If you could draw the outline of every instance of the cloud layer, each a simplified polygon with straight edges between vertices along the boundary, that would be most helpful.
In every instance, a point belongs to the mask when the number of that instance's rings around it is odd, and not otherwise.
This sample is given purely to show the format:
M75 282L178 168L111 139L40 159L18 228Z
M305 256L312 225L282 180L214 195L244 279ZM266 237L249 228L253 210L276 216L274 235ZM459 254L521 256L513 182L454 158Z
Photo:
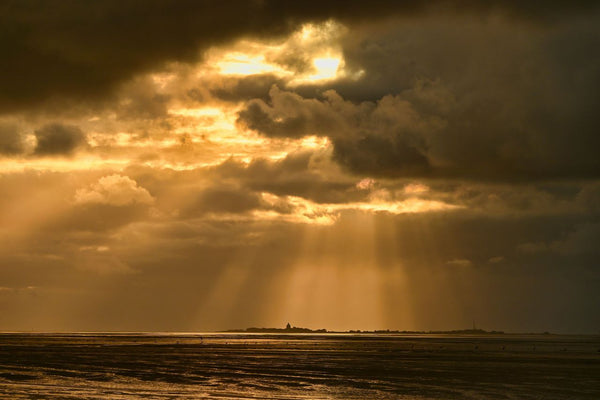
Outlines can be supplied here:
M342 80L331 85L336 89L308 96L273 86L268 98L249 101L239 115L239 121L249 128L268 136L297 138L306 135L328 136L334 145L334 156L339 163L355 173L366 175L465 178L500 180L526 180L576 178L598 178L600 166L594 150L597 145L600 120L594 110L600 108L600 99L594 89L599 84L600 60L593 50L600 41L600 33L592 26L595 16L572 25L535 28L501 19L482 22L462 17L452 17L450 21L429 17L418 24L400 22L385 29L371 27L349 33L344 51L348 63L365 68L365 76L358 80ZM561 55L569 53L568 60Z
M159 67L170 61L191 61L197 59L206 48L244 36L275 37L289 32L303 22L333 18L345 22L366 21L370 18L396 14L411 15L437 9L450 14L503 12L528 20L553 20L561 16L595 9L596 3L589 1L559 1L539 3L509 1L479 2L469 1L374 1L367 6L361 1L346 1L342 7L337 1L306 2L285 5L276 1L243 1L231 0L219 2L185 1L174 4L168 1L154 0L145 2L105 0L91 4L69 1L58 4L47 4L31 1L12 2L4 7L0 23L2 34L3 63L0 67L0 108L6 110L23 108L61 97L89 100L109 93L118 84L132 77L137 73Z
M600 15L595 2L437 1L314 2L246 1L127 1L69 2L55 4L21 1L0 6L0 206L0 326L14 330L206 330L250 326L279 326L290 320L294 325L334 329L457 329L470 327L474 318L482 328L521 331L597 332L600 222L599 96L600 78Z

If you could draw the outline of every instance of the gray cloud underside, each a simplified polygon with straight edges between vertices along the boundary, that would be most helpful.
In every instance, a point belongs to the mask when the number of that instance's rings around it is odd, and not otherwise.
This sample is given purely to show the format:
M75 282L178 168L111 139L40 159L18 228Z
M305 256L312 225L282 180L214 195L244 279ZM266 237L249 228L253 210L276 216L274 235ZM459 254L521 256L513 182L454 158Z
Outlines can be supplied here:
M435 8L451 13L493 12L498 11L533 20L549 20L595 8L595 2L581 1L526 2L508 1L481 2L473 1L439 1L434 3L421 1L374 1L367 4L362 1L283 2L262 0L252 1L121 1L106 0L92 3L74 1L50 2L28 1L5 1L0 6L0 45L3 61L0 65L0 110L13 110L26 108L46 101L64 98L93 99L110 93L114 86L140 72L160 67L170 61L191 61L199 57L203 49L244 36L272 37L284 34L305 21L335 18L344 22L363 21L376 17L387 17L394 14L412 14Z
M35 148L34 153L39 156L50 155L67 155L72 153L79 147L85 144L85 135L78 127L69 125L55 123L46 125L35 131L35 136L37 140L37 144Z
M263 96L248 102L238 120L249 128L271 137L299 137L316 134L329 137L334 144L334 158L351 172L363 175L395 177L407 176L472 178L486 180L527 180L593 178L600 176L600 162L596 150L600 145L600 95L595 88L600 86L600 56L596 50L600 44L599 15L592 14L559 26L536 28L503 20L480 20L462 17L423 17L414 22L399 21L378 26L367 26L350 32L342 46L347 61L352 69L364 68L365 74L360 80L345 79L326 86L333 92L306 85L293 91L283 88L272 89L268 98Z
M24 149L23 139L19 132L19 128L18 125L9 123L0 123L0 155L12 155L21 153Z

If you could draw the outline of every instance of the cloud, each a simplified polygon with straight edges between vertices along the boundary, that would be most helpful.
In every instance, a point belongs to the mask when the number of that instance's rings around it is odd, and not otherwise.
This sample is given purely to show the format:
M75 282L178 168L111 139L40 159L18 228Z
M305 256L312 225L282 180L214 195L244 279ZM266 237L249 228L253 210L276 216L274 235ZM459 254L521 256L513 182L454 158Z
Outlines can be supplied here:
M270 105L261 100L252 100L239 114L238 123L268 136L275 137L285 136L295 138L311 135L328 136L334 145L333 158L355 173L379 175L393 175L422 174L429 170L430 165L425 153L424 131L437 129L438 121L419 117L409 102L397 96L386 96L376 103L364 102L357 105L343 100L338 94L332 91L325 92L323 100L304 98L295 93L282 90L274 86L270 91Z
M121 93L120 103L116 110L117 117L122 121L135 120L141 120L147 122L154 119L158 119L167 115L167 104L170 99L170 95L161 93L157 89L158 86L151 76L145 75L134 79L121 87L120 95Z
M296 92L272 87L268 100L258 99L249 101L239 114L238 123L271 138L297 138L309 135L327 136L334 145L333 157L341 165L354 174L397 178L410 176L473 179L488 181L528 181L549 179L596 178L600 175L600 162L593 149L599 146L600 119L594 110L600 108L600 99L591 88L600 84L600 59L592 50L600 41L600 30L592 24L597 18L592 14L585 23L550 27L537 32L502 19L489 24L467 19L461 20L470 30L457 30L455 25L437 18L425 19L424 24L388 25L360 29L350 35L345 53L357 67L364 64L366 72L363 80L330 84L336 90L326 90L316 97L300 87ZM417 61L419 67L398 75L396 66ZM569 63L561 54L570 53ZM570 45L576 37L578 42L575 48Z
M547 252L549 248L548 244L544 242L526 242L528 243L523 243L518 245L517 248L518 251L523 253L532 254L538 253Z
M72 153L79 147L86 143L84 134L79 128L75 126L54 123L52 124L47 124L35 131L35 136L37 140L37 144L34 151L35 155L43 156L52 155L68 155Z
M558 255L571 257L571 261L577 260L581 256L587 256L591 258L583 264L591 263L595 263L595 257L599 254L600 250L597 244L600 237L600 223L597 222L597 218L589 218L586 220L575 221L572 225L564 227L561 232L555 232L554 237L539 241L522 243L517 246L517 251L530 256L545 254L556 256Z
M49 173L32 172L0 175L0 190L12 197L0 199L2 218L21 210L21 214L8 229L0 229L0 277L4 287L39 286L46 297L32 304L21 304L16 310L27 316L20 325L13 314L3 316L6 326L19 327L34 323L55 328L63 321L69 321L80 329L111 326L117 329L220 329L252 323L252 318L265 318L265 325L272 321L262 307L283 295L272 288L288 291L288 275L297 271L319 281L328 267L335 272L332 283L323 283L323 290L342 297L346 280L356 270L361 284L366 273L381 278L381 293L392 298L381 305L391 310L386 323L403 330L407 323L397 311L397 293L409 292L417 328L429 329L430 324L461 324L461 313L469 314L465 323L484 315L503 329L522 330L544 327L550 330L567 329L593 331L598 323L588 317L594 314L599 294L592 283L597 277L597 253L590 252L598 235L597 227L584 228L593 215L572 213L522 214L505 218L466 208L449 212L386 212L385 196L370 198L374 191L387 190L389 198L401 206L406 196L421 196L425 199L466 199L468 191L482 191L481 186L434 181L373 179L356 188L361 179L343 175L337 184L332 173L318 180L311 155L295 154L286 159L248 163L229 161L220 166L188 171L132 166L114 178L134 200L113 201L105 191L119 192L117 184L101 183L101 172ZM224 296L235 294L231 309L210 308L205 298L229 270L233 274L246 270L248 279L237 289L226 285L220 293ZM332 203L312 201L282 193L310 193L310 186L283 185L295 176L301 183L315 177L315 187L344 202ZM569 233L580 246L529 254L516 250L519 243L571 241ZM534 323L526 316L558 306L567 311L581 310L564 322L550 316ZM245 203L261 191L247 190L250 184L265 185L270 182L283 194L261 193L259 206ZM173 213L180 200L205 201L209 212L200 211ZM21 242L15 238L15 228L27 222L26 218L38 218ZM77 205L65 200L78 189L95 200ZM157 292L174 302L140 316L140 312L154 306ZM577 201L578 188L549 188L545 189ZM59 298L58 289L67 292L58 306L44 309L45 320L33 312ZM149 214L143 187L155 198L151 205L160 211L160 217ZM63 305L84 303L88 321ZM58 206L43 196L46 192L62 199ZM51 211L39 212L40 203L26 200L38 198ZM501 254L509 261L492 264L491 260ZM456 310L446 309L448 297L454 299ZM194 319L199 307L207 308L200 319ZM555 298L557 287L570 295ZM324 301L319 306L334 311L332 304ZM50 216L61 221L43 223ZM523 192L523 187L511 187L514 192ZM442 323L438 310L445 310ZM418 182L430 189L418 188ZM59 215L49 215L56 208Z
M248 164L233 160L229 160L209 170L209 176L216 180L229 181L234 180L247 189L258 193L267 192L282 196L290 195L311 200L315 202L340 203L365 199L369 193L356 187L356 178L341 175L336 169L336 165L329 160L329 154L327 150L319 149L315 150L292 152L282 159L274 161L258 157Z
M113 254L108 250L100 251L91 251L84 249L71 256L75 267L93 273L102 274L131 274L136 272L132 267L122 260L117 256Z
M75 203L80 205L91 204L101 204L115 206L127 206L135 204L148 205L153 203L154 199L146 189L139 186L135 181L128 177L115 174L100 178L97 182L88 187L77 190L75 197Z
M0 122L0 155L10 155L19 154L24 151L24 141L19 131L19 127L15 124Z
M590 182L582 187L577 196L577 201L585 212L593 213L596 214L600 213L600 182Z
M187 217L197 215L201 215L209 213L221 213L242 214L261 207L261 203L259 195L250 191L238 188L218 185L219 186L204 189L198 195L197 199L191 204L185 207L183 214Z
M447 265L459 267L469 267L473 265L472 261L468 259L453 259L446 262Z
M390 328L447 329L483 315L503 330L563 329L598 331L596 287L599 209L598 162L598 14L583 3L494 1L322 2L222 1L207 13L206 2L101 2L83 6L76 2L33 6L28 0L6 6L0 16L0 44L4 52L0 70L0 112L19 111L0 127L0 153L18 155L0 159L0 279L4 288L38 286L42 300L6 303L13 312L1 314L3 326L18 329L92 329L183 330L220 329L263 321L268 324L290 311L273 299L294 298L293 285L316 285L314 306L354 322L355 305L380 296L383 317ZM264 54L264 61L286 70L249 76L223 75L210 56L244 49L244 45L260 43L254 50L289 42L309 20L318 31L333 16L349 29L317 50L289 47L290 52ZM334 80L294 81L294 73L311 74L312 59L329 48L348 74ZM25 157L39 140L33 156L73 154L73 158ZM135 278L107 272L137 273ZM351 72L365 70L358 80Z
M94 99L111 93L115 86L129 79L138 73L158 67L170 61L192 61L198 59L206 48L244 36L276 37L307 21L321 21L332 18L348 23L397 14L408 15L433 9L439 4L446 13L489 13L499 9L528 20L543 20L588 10L595 7L594 2L545 2L543 7L512 1L477 2L469 1L439 1L435 3L415 0L406 2L378 1L367 4L357 0L346 1L343 6L333 0L284 4L276 1L252 1L232 0L208 4L204 2L153 0L142 3L131 0L107 0L87 5L72 1L51 5L27 0L12 3L4 8L0 21L3 55L3 61L0 67L0 109L23 109L57 98Z
M216 82L207 82L207 84L213 86L209 92L217 98L229 101L241 101L254 98L263 98L266 100L269 89L274 85L284 85L285 83L282 79L270 74L262 74L243 77L234 77L224 78Z
M276 86L272 86L269 92L270 104L258 99L250 101L238 115L238 122L248 128L272 137L284 137L297 138L310 135L322 135L326 132L342 129L345 125L342 117L331 107L329 102L325 102L314 99L306 99L293 92L281 90ZM332 91L331 96L336 96Z
M597 256L600 252L600 246L598 245L600 237L600 223L587 223L576 226L573 231L569 232L567 236L564 239L553 242L551 246L552 250L562 254L571 255L580 255L580 254Z
M365 69L366 73L360 81L339 82L330 86L341 96L354 102L376 101L391 93L395 93L410 104L419 118L436 118L441 122L440 129L426 131L422 138L427 146L426 156L438 176L467 176L487 180L522 180L581 177L597 177L600 172L600 164L589 146L599 145L597 132L600 126L600 118L592 111L600 106L600 97L591 89L600 83L600 57L592 51L600 41L597 12L575 20L536 28L508 19L477 20L463 16L432 16L380 26L364 26L348 35L343 45L346 63Z

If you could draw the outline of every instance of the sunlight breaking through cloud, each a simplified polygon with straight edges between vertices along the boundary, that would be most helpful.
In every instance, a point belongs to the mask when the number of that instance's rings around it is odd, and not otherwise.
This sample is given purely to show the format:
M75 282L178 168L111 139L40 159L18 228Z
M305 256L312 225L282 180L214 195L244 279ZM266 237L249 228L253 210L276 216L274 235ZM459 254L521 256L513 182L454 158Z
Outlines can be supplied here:
M332 203L326 204L321 204L296 196L278 196L271 193L262 192L261 196L263 201L275 209L283 209L287 212L262 211L255 214L256 217L266 219L282 219L287 221L323 225L330 225L335 223L343 211L357 211L371 213L386 213L394 215L458 210L465 206L450 204L435 200L428 200L416 198L410 198L398 201L383 201L374 197L370 202L359 202L336 204Z
M234 45L232 50L224 48L214 48L209 51L206 63L208 70L215 67L220 75L245 76L271 74L284 80L289 86L296 86L304 84L315 84L342 78L359 79L365 72L361 70L351 71L346 69L342 51L338 41L348 30L342 25L333 21L328 21L320 24L306 24L293 34L284 40L277 43L243 40Z
M92 2L80 5L22 0L5 7L8 47L0 64L0 282L3 308L0 325L8 329L226 329L239 324L279 324L291 309L307 324L334 321L325 327L451 329L488 317L489 328L597 332L598 290L594 290L600 219L599 103L598 62L599 13L581 3L553 2L542 9L505 1L459 7L407 2L320 3L260 1L206 2ZM18 289L40 287L26 300Z

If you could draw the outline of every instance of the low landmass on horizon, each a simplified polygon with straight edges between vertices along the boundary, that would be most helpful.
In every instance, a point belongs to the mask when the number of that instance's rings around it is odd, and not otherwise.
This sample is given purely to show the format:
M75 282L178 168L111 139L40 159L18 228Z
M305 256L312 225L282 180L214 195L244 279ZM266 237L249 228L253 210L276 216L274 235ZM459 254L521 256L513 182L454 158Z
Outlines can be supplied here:
M314 329L292 326L288 323L285 328L277 328L251 327L243 329L233 329L224 331L228 333L341 333L364 334L504 334L504 331L498 331L494 330L490 331L474 328L470 329L450 330L442 331L438 330L422 331L398 330L392 330L388 329L384 330L357 330L333 331L322 328L323 329ZM549 332L543 332L543 334L549 334Z

